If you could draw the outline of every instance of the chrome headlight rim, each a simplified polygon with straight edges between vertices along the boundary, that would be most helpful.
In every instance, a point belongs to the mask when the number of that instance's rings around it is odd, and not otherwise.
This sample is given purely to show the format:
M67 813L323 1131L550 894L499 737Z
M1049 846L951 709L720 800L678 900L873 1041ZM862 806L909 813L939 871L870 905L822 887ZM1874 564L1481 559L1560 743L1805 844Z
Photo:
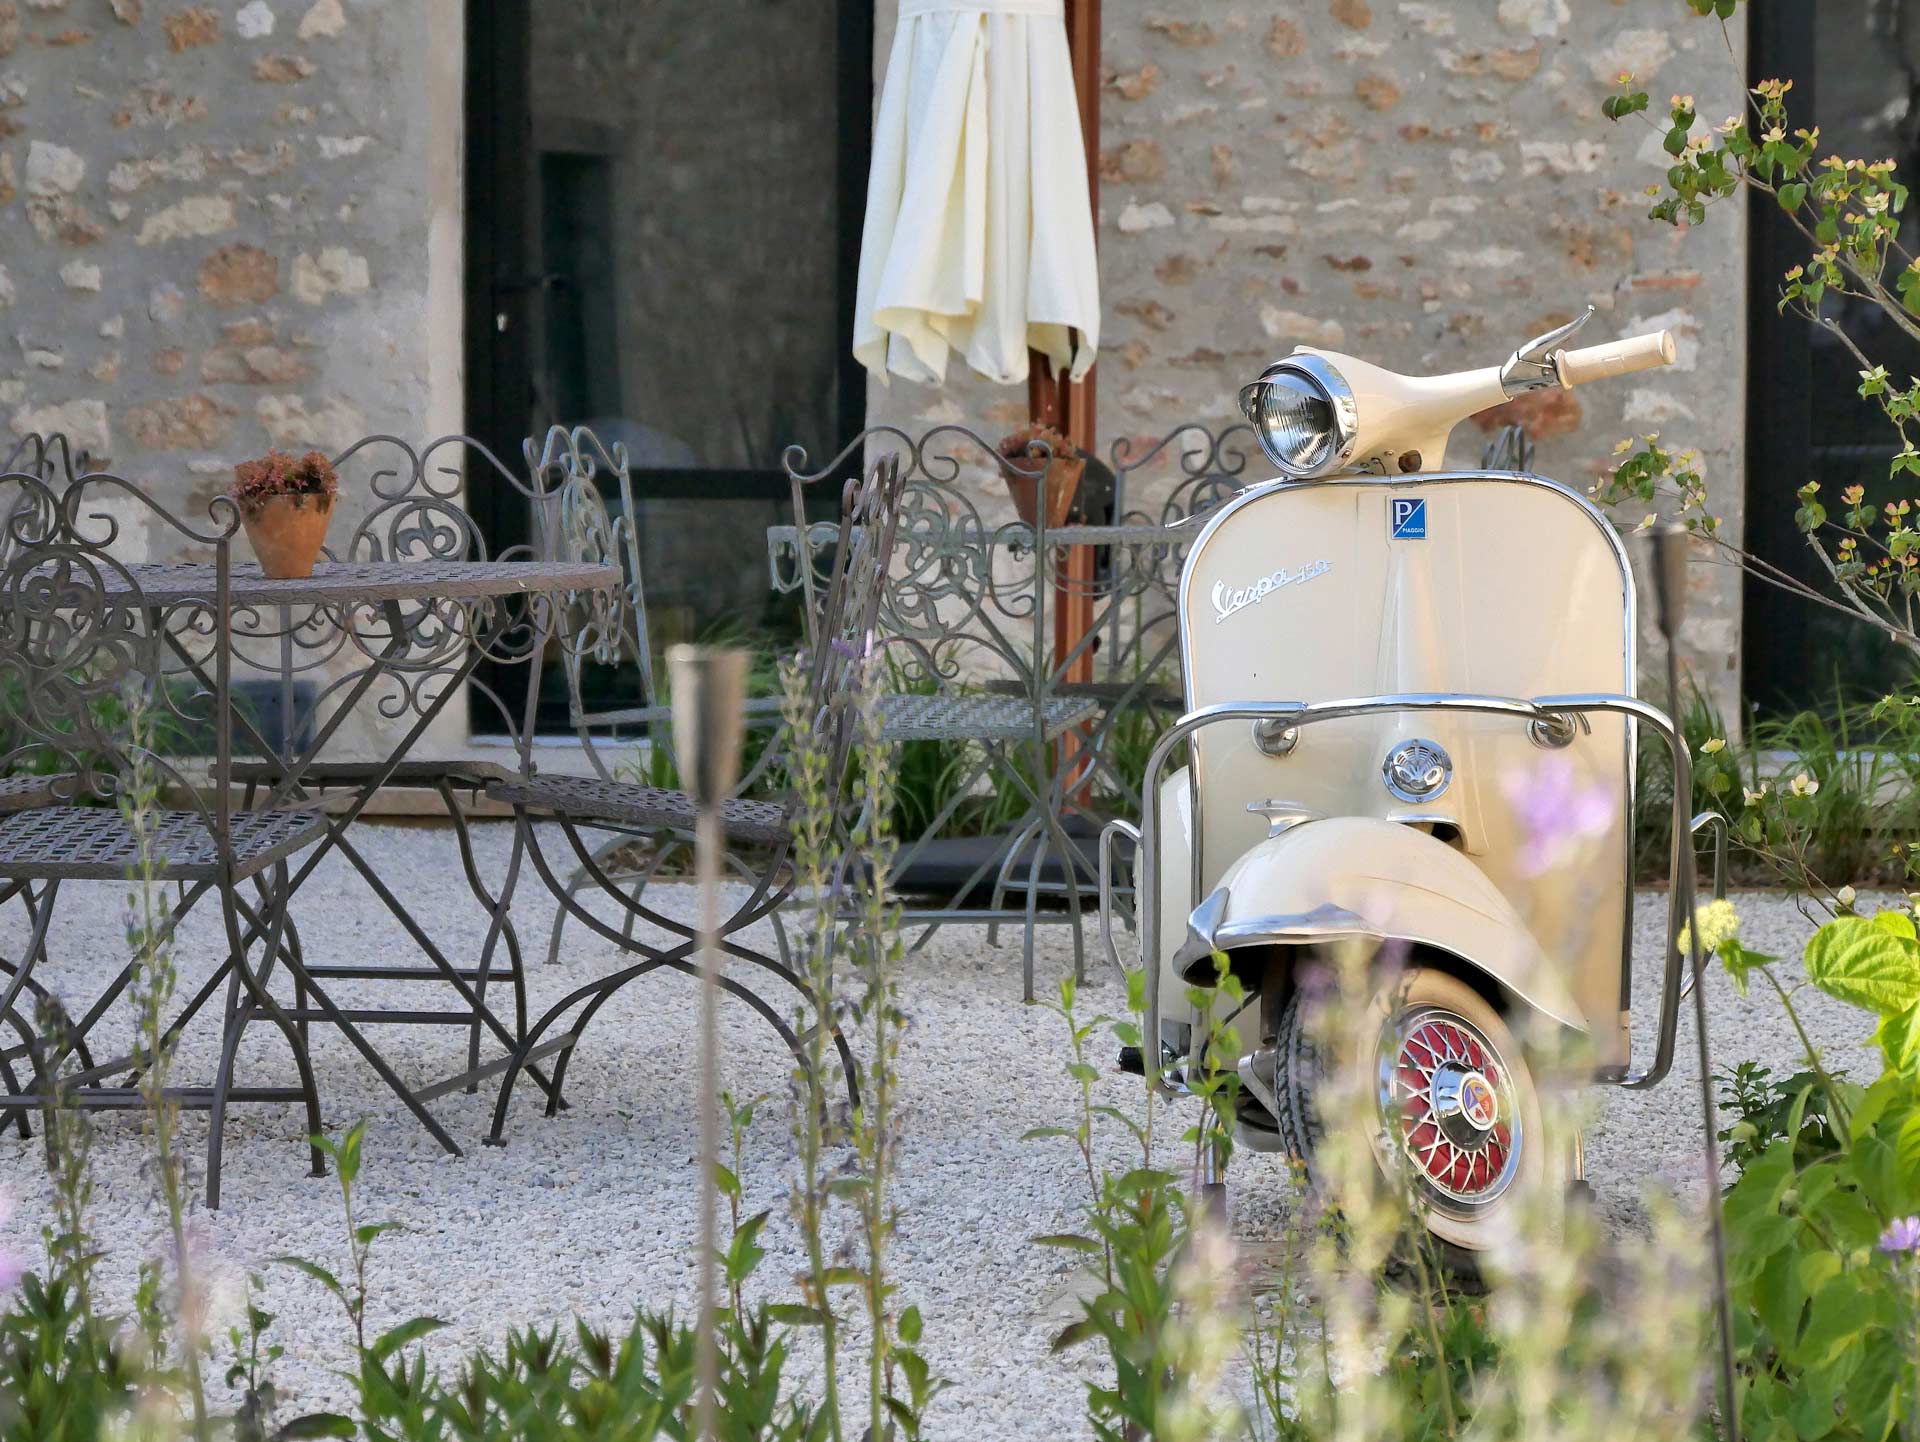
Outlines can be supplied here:
M1320 477L1351 462L1358 442L1358 408L1353 392L1338 370L1322 358L1310 353L1297 353L1267 366L1255 381L1242 388L1238 396L1241 411L1251 425L1263 454L1287 476L1297 479ZM1324 459L1309 467L1299 467L1277 454L1260 422L1256 405L1261 389L1282 373L1303 378L1318 391L1334 415L1331 442Z

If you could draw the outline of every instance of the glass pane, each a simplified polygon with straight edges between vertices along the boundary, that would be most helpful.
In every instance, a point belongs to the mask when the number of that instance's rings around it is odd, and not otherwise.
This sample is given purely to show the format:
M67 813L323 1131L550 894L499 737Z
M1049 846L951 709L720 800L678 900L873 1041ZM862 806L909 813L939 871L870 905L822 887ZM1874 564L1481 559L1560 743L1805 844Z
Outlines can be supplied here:
M671 468L774 469L784 445L798 440L819 456L836 443L843 366L838 351L838 5L757 0L532 0L532 103L545 346L535 382L536 407L549 419L585 423L628 444L637 464Z
M871 45L872 7L864 0L529 0L523 18L530 75L525 126L511 125L503 161L527 181L526 217L510 244L525 261L495 278L502 342L522 377L500 409L533 435L553 424L584 424L630 454L653 655L677 640L735 639L769 651L798 641L798 601L771 592L764 533L792 519L780 453L796 442L820 459L834 455L858 423L865 386L843 343L842 270L860 222L843 182L852 136L864 135L870 96L843 97L842 78ZM587 705L596 709L634 704L640 681L631 664L586 675ZM541 710L549 726L566 717L564 687L551 671Z
M1804 20L1812 53L1757 54L1757 74L1795 76L1796 123L1818 123L1822 154L1895 159L1903 176L1920 169L1920 112L1913 108L1914 81L1904 62L1906 35L1920 33L1920 5L1869 0L1822 0L1817 24ZM1840 494L1857 483L1876 505L1912 492L1911 477L1892 482L1887 472L1899 438L1876 406L1858 395L1861 362L1838 337L1796 315L1778 315L1770 305L1756 313L1758 325L1787 327L1794 345L1805 345L1806 371L1776 402L1803 410L1805 443L1780 452L1764 444L1770 427L1764 410L1776 400L1757 393L1756 449L1749 457L1749 526L1755 527L1754 508L1791 511L1795 489L1816 479L1830 514L1841 511ZM1764 709L1829 708L1838 689L1852 696L1876 696L1909 683L1915 671L1911 658L1874 628L1835 611L1756 586L1748 591L1749 693ZM1897 378L1920 374L1920 347L1876 306L1844 297L1830 297L1822 307L1867 355ZM1780 525L1757 546L1766 559L1831 591L1800 534ZM1780 267L1805 258L1809 246L1797 234L1785 242ZM1910 250L1920 238L1920 226L1910 206L1900 239ZM1770 298L1777 292L1778 274L1756 276ZM1762 226L1785 228L1783 218L1759 209ZM1790 40L1774 39L1776 47L1798 49Z
M1816 29L1814 92L1823 154L1897 159L1900 174L1912 175L1920 158L1911 106L1912 84L1895 27L1904 26L1915 7L1858 0L1828 1ZM1870 500L1880 503L1911 492L1911 485L1890 482L1887 471L1898 437L1875 405L1858 397L1860 362L1837 337L1823 330L1812 330L1810 477L1819 479L1829 509L1839 510L1838 495L1849 485L1863 484ZM1807 679L1811 703L1825 703L1837 684L1849 691L1884 693L1913 675L1911 659L1876 631L1831 613L1813 624L1807 656L1819 658ZM1920 346L1896 327L1876 305L1842 297L1825 308L1864 352L1896 377L1920 374ZM1911 206L1900 239L1912 248L1916 224Z

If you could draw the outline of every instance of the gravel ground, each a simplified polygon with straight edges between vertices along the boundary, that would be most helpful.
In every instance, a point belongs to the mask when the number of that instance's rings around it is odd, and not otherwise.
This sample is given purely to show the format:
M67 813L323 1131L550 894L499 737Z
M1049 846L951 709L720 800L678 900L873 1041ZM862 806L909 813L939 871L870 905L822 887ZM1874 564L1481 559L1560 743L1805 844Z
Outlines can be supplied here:
M434 1109L467 1155L446 1157L342 1038L314 1029L314 1059L329 1127L370 1120L358 1215L403 1224L377 1245L371 1326L429 1312L453 1323L430 1344L440 1358L499 1339L509 1325L560 1320L573 1313L622 1327L637 1304L692 1306L697 1219L693 1186L696 1121L687 1082L697 991L687 978L657 974L632 985L602 1012L577 1053L567 1084L572 1109L549 1121L526 1086L515 1097L504 1148L482 1147L494 1096L447 1096ZM909 959L897 1266L903 1298L921 1305L935 1369L955 1384L937 1405L934 1435L976 1439L1085 1435L1079 1375L1092 1361L1050 1356L1046 1339L1073 1311L1069 1264L1028 1238L1074 1227L1085 1184L1064 1142L1021 1143L1026 1128L1072 1120L1061 1023L1044 1009L1020 1005L1018 938L989 949L981 928L951 928ZM208 1258L230 1281L286 1252L338 1264L344 1251L337 1186L307 1176L298 1107L237 1106L228 1120L223 1209L194 1219ZM1697 1072L1689 1023L1672 1078L1651 1093L1609 1093L1587 1144L1588 1170L1607 1216L1623 1229L1636 1225L1643 1186L1698 1194ZM484 924L462 883L450 833L429 826L362 826L362 849L448 947L476 948ZM276 1380L294 1408L340 1404L349 1333L335 1305L307 1279L273 1267L268 1301L287 1351ZM123 1298L137 1260L155 1247L162 1221L141 1168L144 1146L135 1118L111 1114L98 1119L94 1227L111 1248L109 1287ZM344 864L329 858L295 906L310 954L388 961L410 960L407 938ZM53 963L41 976L73 1004L91 996L124 956L119 886L69 887L52 932ZM778 1095L759 1111L749 1137L745 1180L749 1209L773 1208L761 1281L779 1295L799 1260L784 1209L788 1124ZM1790 1065L1797 1049L1772 998L1739 999L1717 972L1709 985L1715 1057ZM728 1083L737 1096L784 1092L785 1053L759 1020L737 1003L722 1007ZM1237 1158L1231 1189L1236 1234L1256 1242L1278 1237L1290 1202L1278 1159ZM40 1143L0 1138L0 1184L12 1195L11 1242L30 1250L50 1207ZM376 1040L402 1073L417 1082L452 1072L464 1059L464 1031L384 1026ZM530 964L535 1010L615 965L615 949L573 928L559 965ZM1796 956L1810 927L1783 897L1740 897L1748 945ZM1815 995L1805 1007L1814 1036L1843 1067L1868 1030L1858 1015ZM293 1068L270 1026L251 1029L240 1058L242 1082L290 1084ZM1662 897L1642 897L1640 1030L1650 1032ZM530 877L514 911L534 957L542 956L553 903ZM216 944L214 912L204 907L182 937L184 982L202 978ZM335 999L360 1004L442 1005L428 989L338 985ZM180 1075L209 1076L216 1037L202 1026L182 1045ZM1071 960L1064 930L1041 932L1041 986L1051 987ZM476 846L490 875L503 871L511 834L504 825L481 825ZM1139 1083L1115 1074L1098 1083L1099 1099L1134 1106ZM0 953L18 955L24 920L13 907L0 920ZM1086 1009L1119 1009L1121 988L1096 976ZM664 885L653 895L663 910L692 914L688 888ZM206 1140L203 1115L183 1123L196 1168Z

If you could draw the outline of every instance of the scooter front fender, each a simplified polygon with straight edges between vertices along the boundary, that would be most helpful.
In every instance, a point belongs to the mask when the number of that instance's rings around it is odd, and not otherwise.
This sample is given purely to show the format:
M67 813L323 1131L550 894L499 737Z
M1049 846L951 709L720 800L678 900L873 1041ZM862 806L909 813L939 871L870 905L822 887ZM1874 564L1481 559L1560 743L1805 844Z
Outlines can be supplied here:
M1305 945L1351 939L1406 942L1441 950L1548 1018L1577 1031L1589 1032L1588 1020L1522 916L1469 857L1418 828L1378 818L1342 817L1300 823L1250 849L1230 866L1213 892L1189 912L1187 936L1170 959L1174 973L1184 981L1206 983L1214 977L1213 952L1276 944Z

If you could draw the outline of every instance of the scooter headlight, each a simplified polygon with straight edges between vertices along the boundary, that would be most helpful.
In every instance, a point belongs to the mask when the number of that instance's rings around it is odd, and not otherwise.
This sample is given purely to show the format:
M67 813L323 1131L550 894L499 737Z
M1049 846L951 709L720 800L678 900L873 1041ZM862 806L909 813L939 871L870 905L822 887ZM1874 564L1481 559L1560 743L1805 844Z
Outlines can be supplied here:
M1289 477L1304 478L1320 475L1351 458L1357 437L1357 412L1352 392L1336 370L1318 356L1299 354L1269 366L1256 381L1240 391L1240 409L1253 426L1261 448L1268 458Z

